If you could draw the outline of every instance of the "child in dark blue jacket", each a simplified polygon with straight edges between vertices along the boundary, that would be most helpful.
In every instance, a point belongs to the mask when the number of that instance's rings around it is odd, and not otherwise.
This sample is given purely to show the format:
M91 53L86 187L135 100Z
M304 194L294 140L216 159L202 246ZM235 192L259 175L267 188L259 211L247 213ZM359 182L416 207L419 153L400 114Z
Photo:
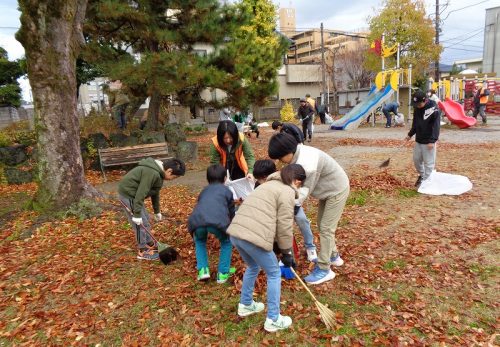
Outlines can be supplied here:
M193 236L195 247L198 274L197 278L200 282L210 278L206 245L208 233L214 234L220 242L220 252L217 279L217 283L225 283L234 271L230 266L232 249L232 245L226 231L231 221L235 214L235 208L233 196L230 190L224 183L227 178L226 169L220 164L210 166L207 170L207 180L209 185L203 189L198 198L198 202L188 220L188 230Z

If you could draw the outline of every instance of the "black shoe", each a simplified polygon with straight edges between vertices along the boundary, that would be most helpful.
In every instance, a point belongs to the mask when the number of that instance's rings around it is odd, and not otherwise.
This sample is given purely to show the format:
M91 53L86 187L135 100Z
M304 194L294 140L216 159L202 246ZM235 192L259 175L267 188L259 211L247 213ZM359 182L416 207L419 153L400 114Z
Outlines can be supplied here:
M418 188L422 182L422 176L418 176L418 177L415 183L415 187L416 187Z
M386 125L385 128L391 128L391 125Z

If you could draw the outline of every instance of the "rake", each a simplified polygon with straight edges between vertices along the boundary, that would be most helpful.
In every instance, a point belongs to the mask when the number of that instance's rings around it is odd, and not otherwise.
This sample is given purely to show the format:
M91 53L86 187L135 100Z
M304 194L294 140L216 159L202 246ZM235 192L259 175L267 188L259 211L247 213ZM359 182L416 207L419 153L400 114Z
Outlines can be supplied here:
M384 168L389 166L391 158L389 157L388 159L383 162L379 165L379 168ZM403 147L404 147L405 143L404 143L400 145L395 149L399 149Z
M320 314L320 316L326 327L330 329L334 329L336 321L334 312L330 310L327 306L319 302L314 295L307 286L297 274L293 268L294 267L290 267L291 270L295 276L310 295L314 301L317 308Z
M144 225L140 224L141 229L151 237L156 244L158 249L159 258L163 264L167 265L174 261L178 258L178 252L172 247L164 243L158 241ZM120 202L130 216L134 216L131 211L121 200Z

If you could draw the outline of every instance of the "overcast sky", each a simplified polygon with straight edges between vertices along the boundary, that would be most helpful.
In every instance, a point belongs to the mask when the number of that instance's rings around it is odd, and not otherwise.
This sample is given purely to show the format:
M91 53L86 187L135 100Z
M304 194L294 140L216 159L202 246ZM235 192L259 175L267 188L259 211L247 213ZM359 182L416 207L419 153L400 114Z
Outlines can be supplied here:
M445 48L441 58L442 63L451 64L456 60L481 57L484 37L485 9L500 6L500 0L439 0L442 5L449 3L440 17L444 20L440 39ZM294 7L296 11L296 21L298 29L319 28L321 21L327 29L355 31L368 27L367 20L369 16L378 13L381 7L382 0L287 0L273 2L284 7ZM8 51L10 59L15 59L24 55L23 47L16 41L14 36L17 29L20 25L16 0L0 0L0 45ZM435 0L425 0L427 14L433 14L435 10Z

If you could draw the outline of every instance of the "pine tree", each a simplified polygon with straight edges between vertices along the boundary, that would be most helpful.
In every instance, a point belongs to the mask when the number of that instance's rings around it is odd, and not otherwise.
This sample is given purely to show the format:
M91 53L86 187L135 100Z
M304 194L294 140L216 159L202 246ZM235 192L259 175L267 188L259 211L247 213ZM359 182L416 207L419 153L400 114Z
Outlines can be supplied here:
M86 56L93 56L104 62L105 69L112 78L121 80L130 89L144 89L150 98L148 114L148 127L158 129L158 117L161 101L164 96L180 92L185 96L191 87L195 92L211 85L210 81L219 77L217 69L208 65L209 57L197 54L193 49L194 43L206 43L216 48L224 43L228 33L233 32L240 22L245 19L238 7L230 5L221 6L217 0L187 0L167 1L145 0L139 1L117 0L90 0L87 14L88 18L85 30L89 46Z
M10 106L19 107L21 103L21 89L17 80L20 77L24 74L20 61L9 61L7 52L4 48L0 47L0 106Z
M222 5L216 0L153 1L149 0L131 2L127 0L91 0L89 4L88 20L84 30L89 44L85 56L99 60L110 78L121 79L127 89L136 95L142 91L150 97L148 126L156 129L158 125L158 115L162 98L173 93L182 104L192 107L208 103L199 96L205 89L220 89L228 95L222 102L207 101L217 106L231 105L244 110L251 103L261 104L277 90L276 75L288 42L275 32L276 9L269 0L243 0L237 4ZM197 54L193 46L202 43L206 44L214 50L207 50L206 54ZM135 59L131 51L140 54L140 59Z
M282 64L283 57L289 46L288 40L276 32L276 21L277 15L276 8L270 0L241 0L241 5L250 18L249 23L243 25L235 32L234 39L227 44L219 56L228 65L223 68L227 73L222 84L217 86L227 92L228 96L227 103L241 109L246 109L250 104L263 105L269 96L276 94L278 86L277 81L277 71Z

